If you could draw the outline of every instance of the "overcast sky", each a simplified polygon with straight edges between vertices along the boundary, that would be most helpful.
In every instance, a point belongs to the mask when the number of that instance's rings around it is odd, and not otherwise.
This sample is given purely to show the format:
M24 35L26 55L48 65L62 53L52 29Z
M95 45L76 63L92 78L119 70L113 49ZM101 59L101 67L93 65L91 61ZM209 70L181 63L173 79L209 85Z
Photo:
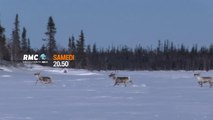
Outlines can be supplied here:
M213 43L213 0L0 0L0 17L2 26L6 28L6 34L9 39L11 37L11 33L15 19L15 14L19 14L20 25L21 29L26 26L28 36L31 40L32 47L36 48L41 46L44 42L41 39L46 37L45 35L46 29L49 16L52 16L55 22L57 30L56 38L57 42L60 46L66 47L68 43L68 38L74 35L77 39L81 30L84 30L87 45L95 43L100 47L107 47L113 45L127 45L131 47L134 47L139 44L145 47L148 46L156 46L158 40L169 40L177 44L183 43L189 47L196 43L200 46L207 45Z

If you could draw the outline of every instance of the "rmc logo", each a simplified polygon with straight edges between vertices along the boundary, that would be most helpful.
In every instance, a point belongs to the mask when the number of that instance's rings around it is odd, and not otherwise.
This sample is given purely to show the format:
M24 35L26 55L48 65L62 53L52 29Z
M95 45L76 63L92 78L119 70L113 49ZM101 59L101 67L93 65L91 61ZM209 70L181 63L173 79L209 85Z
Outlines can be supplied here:
M39 60L38 57L40 55L36 54L31 54L33 55L28 54L24 54L23 56L23 60Z
M39 56L38 54L24 54L23 56L23 60L25 61L27 61L30 60L28 61L33 60L31 61L36 60L34 61L42 60L46 60L46 55L44 53Z

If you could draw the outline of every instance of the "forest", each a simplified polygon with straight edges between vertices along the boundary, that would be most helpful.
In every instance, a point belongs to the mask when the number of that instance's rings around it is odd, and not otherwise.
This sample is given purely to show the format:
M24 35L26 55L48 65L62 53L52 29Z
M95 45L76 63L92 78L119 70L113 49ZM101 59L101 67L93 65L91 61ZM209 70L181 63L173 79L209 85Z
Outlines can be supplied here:
M149 47L145 47L141 45L137 45L135 48L131 48L126 45L121 46L110 46L107 48L99 48L96 44L88 45L85 44L85 39L84 32L82 29L78 37L72 36L67 38L68 43L66 48L57 48L57 42L61 40L56 40L55 35L57 32L55 23L52 16L49 17L47 24L47 30L44 34L46 35L45 42L40 48L34 49L31 48L30 40L27 36L27 30L24 26L21 31L20 26L19 16L20 15L16 14L14 23L14 27L11 32L11 36L5 36L5 28L0 23L0 64L8 63L12 65L21 64L23 54L38 54L45 53L49 56L52 56L54 54L69 54L71 53L75 55L75 60L70 63L70 68L76 68L92 70L208 70L213 69L213 44L206 46L201 47L196 44L194 44L191 48L187 47L183 44L179 45L174 44L172 41L166 40L158 40L157 47L155 48Z

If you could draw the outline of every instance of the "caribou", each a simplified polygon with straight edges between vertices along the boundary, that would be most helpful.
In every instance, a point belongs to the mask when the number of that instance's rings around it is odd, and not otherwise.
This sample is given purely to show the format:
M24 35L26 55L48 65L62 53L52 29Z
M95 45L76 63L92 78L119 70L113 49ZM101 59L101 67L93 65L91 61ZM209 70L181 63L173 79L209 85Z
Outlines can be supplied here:
M38 77L37 78L36 85L38 81L39 81L44 84L51 84L52 82L51 78L47 76L40 76L40 72L36 73L34 73L34 76Z
M202 88L203 84L208 83L211 88L213 84L213 78L211 77L204 77L200 76L200 73L195 73L194 75L196 78L198 83Z
M128 83L134 84L133 83L130 79L130 77L117 77L115 73L112 72L109 76L111 78L115 81L114 86L118 85L122 83L125 85L126 88L127 84Z

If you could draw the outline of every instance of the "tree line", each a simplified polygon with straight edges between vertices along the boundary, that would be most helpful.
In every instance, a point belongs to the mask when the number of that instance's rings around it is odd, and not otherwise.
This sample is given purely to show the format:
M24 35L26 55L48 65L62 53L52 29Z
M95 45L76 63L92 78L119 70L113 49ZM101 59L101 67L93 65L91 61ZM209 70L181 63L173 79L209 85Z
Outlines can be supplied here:
M5 29L0 23L0 64L2 64L2 61L7 61L13 64L21 63L22 58L24 54L35 54L46 53L48 57L56 53L57 54L69 54L71 53L75 55L75 61L71 62L69 67L74 68L80 68L92 70L156 70L206 70L213 69L213 44L207 47L203 47L199 48L197 44L193 45L191 48L187 47L183 44L179 45L176 45L168 40L163 41L159 40L156 48L145 48L138 44L135 48L130 48L126 45L122 46L111 46L107 48L97 48L96 44L90 45L85 45L85 37L82 29L77 39L73 36L68 38L68 44L66 48L57 48L57 41L55 35L57 32L56 25L51 15L49 18L47 24L47 31L43 34L47 35L45 39L43 39L44 43L40 48L36 49L32 49L30 43L30 38L27 37L27 31L24 26L21 33L20 26L19 16L17 13L15 17L14 27L12 31L11 37L8 39L5 35Z

